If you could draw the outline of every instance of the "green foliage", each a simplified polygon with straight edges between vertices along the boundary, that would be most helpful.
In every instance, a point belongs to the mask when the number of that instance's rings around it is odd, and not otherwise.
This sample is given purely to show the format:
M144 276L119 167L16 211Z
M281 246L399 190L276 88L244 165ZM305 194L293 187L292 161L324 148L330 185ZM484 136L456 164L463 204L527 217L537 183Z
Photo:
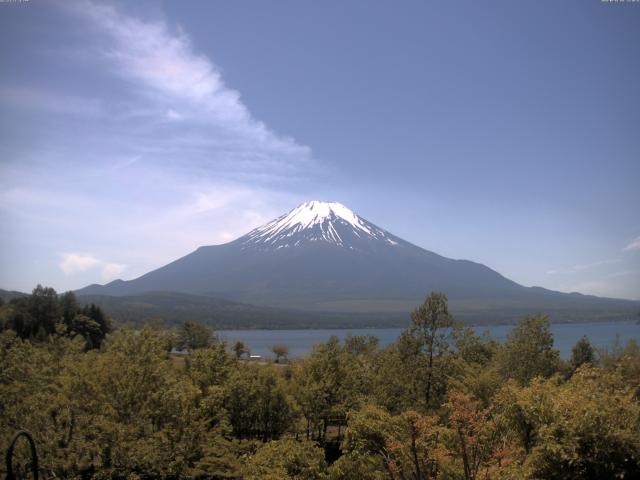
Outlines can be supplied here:
M431 293L422 305L411 313L412 324L406 333L414 341L417 352L423 355L425 361L424 370L424 384L419 387L424 395L424 404L427 409L431 407L434 399L438 393L443 393L444 389L442 384L443 376L441 357L446 354L449 348L448 338L454 325L454 321L448 310L447 297L441 293Z
M179 328L176 340L176 347L179 349L194 350L207 347L211 345L213 341L213 333L211 329L205 325L194 321L185 321Z
M242 469L245 462L245 458L250 454L253 444L230 438L217 432L213 432L206 440L202 449L202 455L191 472L192 477L200 479L237 479L242 478Z
M417 409L423 412L438 410L445 400L448 381L456 369L455 356L452 345L455 323L448 310L446 295L438 293L431 293L424 303L412 313L412 322L395 343L381 353L378 374L374 380L374 399L393 413L408 409Z
M249 348L241 341L236 341L233 346L233 350L237 359L240 359L244 354L248 355L250 352Z
M595 351L593 347L589 341L585 336L580 339L573 348L571 357L570 361L571 367L575 370L581 366L585 364L594 364L595 360L596 360Z
M290 439L284 439L267 443L258 448L255 454L250 457L244 470L244 479L249 480L282 480L286 479L307 480L319 480L327 478L324 452L311 441L298 441Z
M564 384L558 378L545 380L539 378L528 387L506 386L499 403L523 450L521 454L522 472L527 478L564 479L603 478L635 478L640 472L640 406L634 397L633 391L620 375L612 372L606 372L584 365Z
M417 478L421 479L432 478L438 469L438 438L441 430L435 417L425 415L409 410L395 416L380 408L372 405L367 405L357 412L352 413L349 418L349 427L342 445L350 463L368 464L367 468L374 472L373 477L381 477L384 471L391 478ZM377 460L366 462L367 458Z
M458 356L466 362L484 366L489 365L494 358L499 348L499 344L488 335L487 331L481 336L476 334L472 328L456 323L453 328L452 337Z
M187 374L195 385L205 393L213 386L222 386L227 380L233 369L234 361L226 350L226 344L217 342L208 347L195 350L185 359L185 367Z
M7 305L0 305L0 330L13 330L20 338L41 341L46 341L49 336L57 336L64 335L69 337L82 336L85 340L87 349L99 348L111 329L110 321L100 308L92 304L80 308L73 292L67 292L59 297L54 289L38 285L29 296L13 298Z
M281 376L281 372L272 367L248 364L234 371L227 382L226 389L225 407L229 414L229 420L235 436L239 438L256 438L265 441L278 438L285 432L292 422L292 409Z
M79 307L72 293L60 296L40 286L31 297L16 299L0 307L0 435L0 449L4 450L16 430L25 429L33 433L39 450L42 478L99 479L228 479L427 480L640 478L640 349L635 341L595 357L586 339L577 343L571 362L572 374L561 366L545 317L526 317L503 345L456 324L448 313L445 296L433 294L414 313L412 323L396 343L381 349L373 336L349 336L343 344L336 338L315 346L309 356L279 364L242 361L243 345L231 351L210 332L193 323L183 328L183 337L191 350L186 356L171 355L172 333L156 323L137 331L122 329L107 335L109 321L98 307Z
M523 385L528 383L537 376L548 378L559 370L560 366L559 352L553 348L553 337L549 328L549 321L547 316L538 315L525 317L511 332L506 342L499 351L497 360L499 370L505 379L513 379Z
M332 337L328 342L316 345L308 358L297 364L294 374L296 385L294 394L300 409L306 421L306 438L313 436L320 439L324 439L330 418L345 417L347 409L346 382L347 378L346 365L342 357L342 349L336 336Z

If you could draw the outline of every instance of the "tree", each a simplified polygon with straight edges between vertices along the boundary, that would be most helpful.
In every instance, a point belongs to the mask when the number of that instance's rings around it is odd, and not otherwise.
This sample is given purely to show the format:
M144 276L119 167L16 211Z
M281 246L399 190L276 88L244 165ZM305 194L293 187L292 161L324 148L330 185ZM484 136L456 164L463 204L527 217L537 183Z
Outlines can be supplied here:
M63 321L67 327L67 328L71 328L72 323L73 319L79 311L79 306L74 293L70 291L63 294L60 298L60 308Z
M249 349L245 344L244 342L240 341L236 341L233 346L233 350L237 359L239 359L244 355L249 353Z
M109 319L105 314L100 307L92 303L78 310L78 314L73 318L70 327L70 334L76 333L82 335L85 339L87 343L87 348L100 348L108 333L111 332L111 323Z
M380 469L385 472L391 480L410 478L420 480L435 478L438 467L436 454L439 434L436 418L408 410L399 415L393 416L377 406L365 405L360 411L349 413L348 428L342 445L343 451L353 460L358 460L362 463L363 458L370 457L378 459Z
M284 358L286 362L286 360L289 352L289 348L286 345L282 344L277 344L272 347L272 350L276 357L275 363L280 363L281 358Z
M69 326L71 335L76 334L82 336L86 342L86 348L89 349L99 347L102 342L103 337L102 332L98 323L87 315L81 314L76 314L71 321Z
M210 346L213 338L213 334L210 328L200 323L192 321L185 321L181 326L178 332L177 340L176 344L177 348L182 349L193 350Z
M505 379L513 378L523 386L537 376L548 378L559 370L560 362L559 351L553 348L553 336L550 331L548 316L538 315L534 316L528 316L519 322L510 333L505 343L500 350L498 356L498 369Z
M225 394L224 407L228 413L234 436L244 439L258 439L265 441L279 438L292 423L292 408L279 370L271 366L244 364L234 370L225 384Z
M476 334L472 328L457 324L454 326L452 334L456 349L457 355L466 362L484 366L488 365L493 359L500 345L488 335L487 331L481 336Z
M37 334L38 330L42 330L47 334L52 334L55 330L55 325L60 319L60 308L56 291L53 288L37 285L28 299L28 310L35 323L32 330L32 335Z
M306 437L315 436L320 440L324 440L330 419L335 417L344 418L348 409L346 404L347 398L345 384L346 376L346 367L338 338L333 336L327 342L315 345L309 357L295 365L294 376L295 386L294 395L306 420Z
M342 445L343 454L353 460L365 458L374 458L379 461L379 468L388 473L390 478L394 478L393 473L398 460L392 445L392 439L398 437L400 430L390 414L382 408L372 405L366 405L358 411L350 412L348 418L348 427Z
M480 472L485 471L488 477L489 470L495 471L498 463L503 456L502 447L505 443L501 441L501 427L490 408L485 408L469 395L458 392L450 392L447 405L452 433L450 440L451 457L462 460L463 479L468 480L475 480L480 477Z
M326 472L326 466L323 450L310 441L297 441L290 438L277 441L273 441L259 447L255 454L248 459L244 472L244 479L249 480L281 480L285 479L308 480L320 480L328 478Z
M226 350L226 345L223 343L216 343L206 348L197 349L191 352L185 359L185 369L188 376L194 384L206 394L211 386L223 386L228 379L232 372L234 363L232 357Z
M72 336L81 335L86 340L86 349L99 348L107 334L112 330L109 319L99 307L93 304L80 308L73 292L67 292L59 297L54 289L38 285L28 297L14 299L7 307L2 309L0 320L4 328L12 329L22 338L43 341L47 340L50 336Z
M595 360L595 351L592 345L585 335L576 343L577 344L573 347L570 362L573 370L577 370L581 366L585 364L593 364Z
M503 346L449 322L443 298L436 295L416 312L412 324L395 343L381 350L373 337L349 337L342 345L336 337L315 346L310 355L281 368L274 364L239 362L224 342L211 341L210 330L187 327L186 342L206 338L210 346L192 349L184 358L169 355L171 332L156 324L137 331L122 328L105 335L110 320L95 304L78 307L71 293L54 300L49 289L39 287L36 299L22 298L0 307L0 324L8 330L0 332L0 446L7 445L17 428L32 432L47 476L58 478L173 478L384 480L456 480L640 478L640 348L635 340L618 346L606 361L593 362L593 352L585 338L574 347L572 375L562 375L546 317L527 317L515 328ZM341 457L327 467L325 455L331 460L341 438ZM299 443L300 422L306 420L308 439ZM101 342L100 348L86 349L88 343ZM424 402L430 379L430 403ZM54 332L44 330L53 321Z
M525 461L525 467L533 478L543 478L552 480L571 479L640 478L640 406L635 398L633 389L628 386L623 378L614 373L598 371L584 364L566 383L557 385L550 379L547 400L547 415L542 426L537 431L538 441ZM535 396L529 401L533 404L540 402Z
M406 333L414 342L418 351L426 360L423 390L425 408L430 408L434 389L434 378L437 374L437 363L440 357L446 353L449 347L448 338L454 325L454 321L448 310L447 297L443 293L433 292L426 299L424 303L413 311L411 315L412 324Z
M195 467L191 473L192 477L197 479L236 480L242 477L242 469L247 457L250 455L253 445L248 442L239 442L217 432L208 435L206 442L202 449L202 456L197 462Z

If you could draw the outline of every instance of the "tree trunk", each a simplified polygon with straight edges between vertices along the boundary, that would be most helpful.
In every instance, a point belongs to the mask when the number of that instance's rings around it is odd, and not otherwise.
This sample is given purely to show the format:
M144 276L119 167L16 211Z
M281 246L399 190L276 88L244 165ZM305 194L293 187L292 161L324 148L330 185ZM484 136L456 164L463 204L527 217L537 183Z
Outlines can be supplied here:
M423 476L421 471L420 466L417 449L416 442L415 430L413 426L411 426L411 449L416 475L416 480L423 480Z

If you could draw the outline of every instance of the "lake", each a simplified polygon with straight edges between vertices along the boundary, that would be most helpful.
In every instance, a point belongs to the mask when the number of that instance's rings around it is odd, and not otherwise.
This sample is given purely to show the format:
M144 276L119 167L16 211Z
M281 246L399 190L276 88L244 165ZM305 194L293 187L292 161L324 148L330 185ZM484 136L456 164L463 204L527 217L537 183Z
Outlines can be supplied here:
M335 335L342 340L349 334L354 335L372 335L378 338L381 346L385 346L395 341L403 330L399 328L371 328L369 329L302 329L280 330L222 330L217 333L220 339L233 343L238 340L243 341L251 350L251 354L270 358L274 356L270 348L277 343L289 346L289 358L301 357L309 353L314 344L327 341L330 337ZM593 323L551 324L551 330L554 336L554 344L564 358L568 358L574 345L582 336L586 336L594 346L601 348L606 347L611 348L618 338L621 344L625 345L628 340L634 339L640 342L640 325L632 322L603 322ZM504 341L514 325L496 325L473 327L478 334L488 331L493 338L499 341Z

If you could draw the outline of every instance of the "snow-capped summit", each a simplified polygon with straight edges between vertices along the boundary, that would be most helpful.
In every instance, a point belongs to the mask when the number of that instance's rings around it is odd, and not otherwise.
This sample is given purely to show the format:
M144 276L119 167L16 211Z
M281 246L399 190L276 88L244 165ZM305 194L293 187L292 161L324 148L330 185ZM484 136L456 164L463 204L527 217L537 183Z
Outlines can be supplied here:
M314 200L303 203L286 214L262 226L255 229L240 239L244 246L251 246L268 249L286 248L300 245L309 242L324 242L343 247L352 248L357 248L358 240L371 239L383 241L389 245L397 245L398 241L392 235L364 219L342 204L335 202L323 202Z

